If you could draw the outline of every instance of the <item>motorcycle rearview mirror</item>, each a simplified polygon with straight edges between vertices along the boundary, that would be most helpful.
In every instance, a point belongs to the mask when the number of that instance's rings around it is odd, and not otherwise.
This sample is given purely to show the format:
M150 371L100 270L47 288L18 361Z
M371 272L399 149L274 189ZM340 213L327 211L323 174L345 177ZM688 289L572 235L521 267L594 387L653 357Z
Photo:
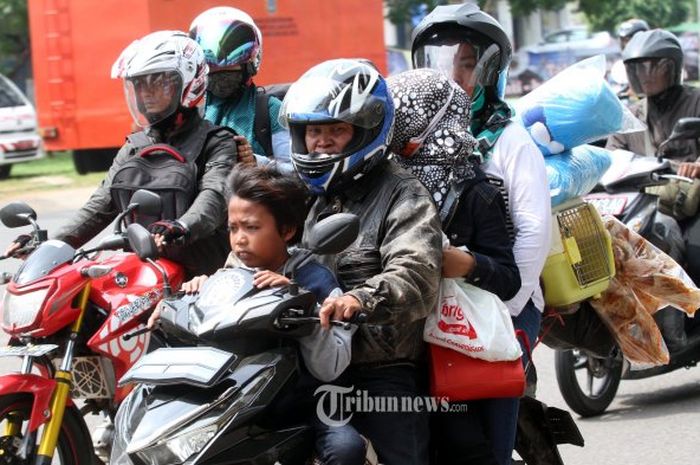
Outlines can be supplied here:
M123 235L113 234L101 239L97 245L96 249L101 250L114 250L123 248L127 243L126 239Z
M691 139L700 138L700 117L686 117L678 120L674 126L671 135L661 143L658 150L659 154L661 158L662 149L670 142L683 139Z
M0 209L0 221L9 228L16 228L32 224L32 220L36 220L37 214L30 206L23 202L13 202Z
M161 274L163 281L163 297L169 297L172 293L168 277L166 270L155 261L158 256L158 249L153 238L146 228L136 222L127 227L127 236L129 245L133 249L140 259L147 262L151 265Z
M285 269L283 272L286 276L289 269L293 278L296 271L307 262L312 257L312 253L323 255L336 254L342 251L355 241L359 233L359 219L356 215L349 213L337 213L327 217L315 224L309 231L305 245L285 265Z
M139 213L148 216L159 216L162 210L162 205L160 196L153 192L144 189L140 189L133 194L130 201L129 208L136 204L133 208L137 209Z
M311 228L307 237L306 248L316 254L335 254L341 252L355 241L359 233L359 219L356 215L349 213L338 213L329 216L320 221Z
M159 218L162 210L162 205L160 196L153 192L143 189L138 189L132 196L128 205L125 210L120 213L117 217L115 224L114 234L117 235L122 234L122 224L125 218L134 211L138 211L139 214L148 217L152 217Z
M158 250L153 238L146 228L139 224L133 223L127 227L127 236L129 245L142 260L146 261L150 259L152 260L158 257Z

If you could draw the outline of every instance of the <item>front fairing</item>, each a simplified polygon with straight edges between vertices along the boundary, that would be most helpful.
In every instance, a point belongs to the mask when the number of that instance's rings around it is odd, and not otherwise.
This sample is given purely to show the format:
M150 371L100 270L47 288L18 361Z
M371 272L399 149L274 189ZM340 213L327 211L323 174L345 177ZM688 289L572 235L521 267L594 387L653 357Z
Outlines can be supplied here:
M266 352L245 358L213 387L203 388L189 385L169 386L155 386L141 385L127 399L118 412L115 422L116 433L111 463L123 464L136 463L158 463L154 457L159 456L154 450L164 447L171 440L187 432L213 424L217 425L216 433L203 448L196 459L190 458L186 463L200 463L209 455L216 454L222 449L233 447L235 443L217 440L245 423L270 403L285 385L297 368L296 350L292 347L283 347L274 351ZM131 461L114 461L124 457L127 450ZM167 463L182 463L174 460Z
M72 261L76 252L71 246L64 242L56 240L49 240L44 242L25 260L16 273L13 280L19 287L45 277L51 273L57 268Z
M219 271L205 282L199 294L194 296L185 296L165 302L165 307L161 315L162 326L165 332L192 343L205 342L234 351L254 352L256 346L259 352L263 347L255 345L270 336L283 336L285 332L280 332L274 324L277 317L283 310L292 308L301 309L307 316L315 305L315 297L307 291L301 291L296 295L290 295L286 287L268 288L259 289L252 284L255 271L244 268L232 268ZM311 330L310 325L298 330ZM294 332L294 336L302 335Z

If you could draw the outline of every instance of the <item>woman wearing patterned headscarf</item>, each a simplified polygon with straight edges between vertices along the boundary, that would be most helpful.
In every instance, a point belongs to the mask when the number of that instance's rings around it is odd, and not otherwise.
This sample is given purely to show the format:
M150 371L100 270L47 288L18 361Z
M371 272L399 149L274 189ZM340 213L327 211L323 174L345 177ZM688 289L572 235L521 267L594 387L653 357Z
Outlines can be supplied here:
M506 224L506 208L498 187L491 185L472 154L477 143L469 132L470 100L466 92L440 72L427 69L406 71L387 79L395 105L395 130L390 147L397 162L417 176L431 193L441 215L444 230L451 244L443 253L443 278L464 278L469 283L491 292L505 300L512 298L520 288L520 276L512 251L512 247ZM503 447L500 443L508 440L500 430L501 424L515 420L498 417L505 414L498 406L502 399L488 399L469 403L467 414L446 414L438 418L435 434L440 464L465 463L497 464L494 451Z

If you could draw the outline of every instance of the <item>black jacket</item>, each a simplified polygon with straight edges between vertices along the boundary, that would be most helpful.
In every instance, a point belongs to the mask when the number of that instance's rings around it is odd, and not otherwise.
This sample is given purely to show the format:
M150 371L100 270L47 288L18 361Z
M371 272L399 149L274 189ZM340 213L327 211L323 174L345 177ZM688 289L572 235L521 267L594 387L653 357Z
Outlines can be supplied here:
M506 225L506 210L503 198L498 188L490 184L484 173L477 169L477 177L467 181L458 203L456 211L445 232L449 239L451 245L457 247L466 246L476 259L476 267L464 281L495 294L504 301L514 297L520 288L521 282L518 268L515 262L512 250L512 244Z
M313 205L306 222L305 232L319 220L332 213L349 212L358 215L360 220L360 233L355 243L336 256L323 256L318 259L335 273L343 289L358 299L368 314L368 323L360 326L353 337L352 364L384 364L404 360L419 360L424 350L423 333L424 319L434 309L439 289L442 253L440 221L431 196L418 179L394 163L387 162L379 165L339 196L319 197Z
M606 148L611 150L618 149L624 149L638 154L649 155L656 155L659 145L669 137L676 122L682 117L700 117L700 89L684 86L677 86L669 89L661 95L641 100L631 107L631 111L649 127L646 131L623 134L613 134L607 141ZM685 139L668 143L662 156L680 162L696 161L700 152L700 145L698 139ZM646 153L645 134L650 136L651 153Z
M230 250L226 230L226 209L225 181L236 159L236 148L230 131L224 129L210 135L196 163L199 167L198 182L199 192L188 210L179 219L189 227L188 244L183 247L167 248L165 256L180 262L185 266L188 276L200 274L210 274L222 266ZM56 237L74 247L80 247L95 236L111 223L120 212L112 200L110 189L113 176L123 163L136 154L134 149L128 141L119 151L102 183L69 222L60 229ZM162 141L176 148L186 145L187 140L200 130L205 130L211 127L211 123L196 116L178 131Z

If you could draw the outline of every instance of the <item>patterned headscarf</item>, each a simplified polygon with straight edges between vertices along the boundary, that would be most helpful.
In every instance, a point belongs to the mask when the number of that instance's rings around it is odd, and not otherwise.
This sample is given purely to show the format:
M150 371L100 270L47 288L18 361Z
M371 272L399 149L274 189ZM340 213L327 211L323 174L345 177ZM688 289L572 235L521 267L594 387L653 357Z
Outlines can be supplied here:
M395 104L395 129L390 147L396 161L415 175L431 193L438 208L442 206L451 183L473 178L477 175L470 159L477 142L469 132L470 119L469 114L471 103L467 93L440 71L428 69L415 69L392 76L386 79Z

